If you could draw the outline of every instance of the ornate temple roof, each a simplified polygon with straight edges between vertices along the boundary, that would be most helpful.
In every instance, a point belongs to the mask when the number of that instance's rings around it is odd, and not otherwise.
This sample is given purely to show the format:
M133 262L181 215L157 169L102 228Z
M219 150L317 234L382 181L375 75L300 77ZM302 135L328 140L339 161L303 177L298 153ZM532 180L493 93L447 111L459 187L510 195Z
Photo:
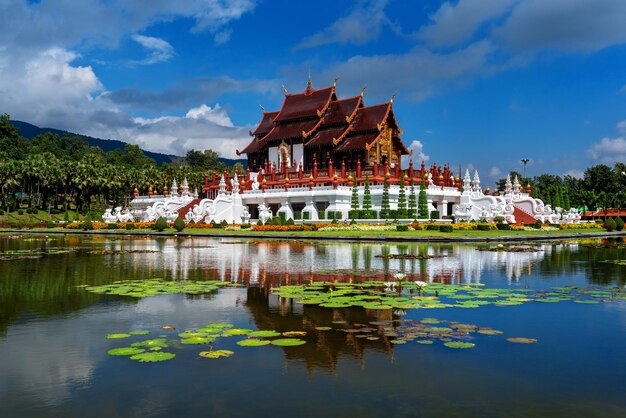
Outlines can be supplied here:
M265 112L264 110L262 118L259 124L255 130L250 132L250 135L255 136L261 137L265 135L271 131L274 126L273 124L273 120L279 112L278 111L272 112Z
M282 107L278 114L274 119L274 123L279 123L291 120L312 117L316 117L319 119L331 101L336 98L334 85L326 88L315 90L309 87L304 92L296 94L286 94Z

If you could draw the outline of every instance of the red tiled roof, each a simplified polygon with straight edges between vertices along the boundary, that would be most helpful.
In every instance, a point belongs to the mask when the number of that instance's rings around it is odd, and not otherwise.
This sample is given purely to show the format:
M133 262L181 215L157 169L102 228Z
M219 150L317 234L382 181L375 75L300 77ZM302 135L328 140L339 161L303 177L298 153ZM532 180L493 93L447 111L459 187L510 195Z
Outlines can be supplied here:
M252 140L242 151L236 150L236 154L239 155L246 153L244 154L252 154L264 149L265 145L264 143L263 143L255 137Z
M277 111L273 112L264 112L261 120L259 124L256 129L252 132L250 132L250 135L256 135L263 136L271 131L274 126L271 120L280 112Z
M262 138L262 142L271 142L291 138L298 138L302 137L302 132L308 133L317 126L320 120L318 119L313 119L309 120L284 124L275 126L266 136Z
M373 133L359 134L347 137L342 144L337 147L336 151L349 151L355 149L365 149L366 145L370 145L376 142L379 137L381 133L377 131L378 132Z
M316 134L305 144L305 147L319 147L325 145L331 145L334 139L341 138L344 133L348 130L349 126L346 124L336 127L332 127L328 129L324 129L318 130Z
M351 98L333 101L329 104L328 108L323 118L322 126L338 124L348 124L346 117L351 117L362 102L361 96L357 96Z
M317 90L306 90L305 92L296 94L286 94L282 107L277 116L275 117L274 122L282 122L305 117L318 116L318 112L324 112L331 100L335 95L334 90L334 86L329 87Z
M391 108L391 103L387 102L382 104L365 107L358 109L355 115L351 130L353 132L360 132L370 130L377 129L378 125L384 122Z

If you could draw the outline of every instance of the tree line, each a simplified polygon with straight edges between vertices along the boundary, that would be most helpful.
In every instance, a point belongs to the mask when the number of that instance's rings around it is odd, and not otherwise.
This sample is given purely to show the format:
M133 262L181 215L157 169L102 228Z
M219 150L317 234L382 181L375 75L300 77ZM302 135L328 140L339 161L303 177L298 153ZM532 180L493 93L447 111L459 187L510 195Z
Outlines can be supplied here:
M12 125L8 114L2 114L0 118L0 209L11 211L21 207L37 208L53 212L74 209L81 213L113 206L125 205L131 197L135 186L143 196L152 188L154 193L162 194L165 184L169 187L176 178L179 185L186 176L192 191L196 186L201 193L205 173L217 170L232 169L219 160L217 153L211 150L192 150L187 153L186 158L159 166L136 145L127 144L123 150L117 149L106 153L97 147L92 147L80 136L67 134L62 136L49 132L36 136L31 141L19 135L19 131ZM238 170L242 172L243 167L239 165Z

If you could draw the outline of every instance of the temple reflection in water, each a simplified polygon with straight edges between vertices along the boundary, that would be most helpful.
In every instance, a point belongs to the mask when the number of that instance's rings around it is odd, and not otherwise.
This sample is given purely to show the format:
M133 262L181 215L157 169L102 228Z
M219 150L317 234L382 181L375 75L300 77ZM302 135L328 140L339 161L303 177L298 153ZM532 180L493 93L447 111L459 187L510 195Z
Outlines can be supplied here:
M307 283L311 281L337 281L358 282L368 280L389 280L396 272L403 272L409 275L409 279L445 283L480 283L486 273L493 271L503 272L510 282L518 281L523 276L532 274L533 266L551 252L560 250L560 245L533 245L535 251L521 252L491 251L472 245L444 245L387 243L345 243L297 241L270 241L264 240L238 241L230 239L189 239L181 238L177 240L108 241L104 244L107 250L114 251L132 250L155 251L151 253L129 254L137 268L163 272L170 278L181 279L213 279L236 282L251 286L269 287L287 283ZM578 244L568 243L570 249Z

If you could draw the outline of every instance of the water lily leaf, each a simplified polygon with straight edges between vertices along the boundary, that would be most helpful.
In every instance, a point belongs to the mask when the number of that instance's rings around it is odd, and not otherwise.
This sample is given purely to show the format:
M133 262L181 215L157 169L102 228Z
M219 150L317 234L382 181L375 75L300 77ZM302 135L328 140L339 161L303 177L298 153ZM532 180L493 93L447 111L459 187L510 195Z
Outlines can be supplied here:
M158 362L170 360L176 357L176 354L168 352L145 352L143 353L136 354L130 357L131 360L135 360L141 362Z
M146 335L150 333L150 331L146 330L137 330L129 332L130 335Z
M182 344L190 345L199 344L208 344L212 343L215 339L216 338L204 336L202 337L198 336L196 337L184 338L180 340L181 345Z
M246 335L250 334L253 331L248 329L232 328L234 329L228 329L224 331L222 335L225 336L237 336Z
M333 329L330 327L323 326L319 326L314 328L319 331L328 331Z
M297 346L301 345L306 344L306 341L300 339L294 338L282 338L280 339L273 340L272 339L271 344L278 346Z
M283 332L282 335L286 337L298 337L305 336L307 332L303 331L286 331L288 332Z
M114 356L128 356L137 354L142 353L145 351L144 349L135 347L121 347L119 348L115 348L108 351L107 354Z
M424 324L430 324L434 325L435 324L439 324L441 321L437 319L433 318L425 318L420 321L420 322Z
M450 328L444 327L428 327L423 330L423 331L428 333L435 334L446 334L451 333L454 331Z
M257 331L254 331L248 334L249 337L256 337L267 338L276 337L281 335L279 332L271 330L261 330Z
M235 352L228 350L214 350L210 351L203 351L199 353L200 356L206 358L210 358L214 359L222 357L228 357L232 356Z
M161 327L162 330L175 330L176 328L176 327L168 325L166 325Z
M433 341L431 340L419 339L421 340L417 340L416 343L424 345L429 345L433 344Z
M503 332L499 330L491 329L480 329L479 328L478 333L486 335L499 335L503 334Z
M270 344L270 341L266 340L254 339L246 339L237 342L237 345L242 346L252 347L259 346L264 346Z
M104 338L111 339L118 339L127 338L131 336L131 334L127 333L111 333L113 334L109 334Z
M162 338L159 338L155 339L151 339L138 342L131 344L132 347L149 347L147 348L156 347L168 347L168 344L166 339Z
M378 340L381 338L373 336L369 336L368 338L367 336L367 340L376 341L374 340Z
M455 341L449 341L451 342L446 342L445 341L444 346L451 348L458 349L465 349L472 348L476 345L474 343Z
M393 344L401 345L402 344L406 344L407 340L403 339L393 339L395 340L391 340L389 341Z
M537 339L522 337L510 337L512 338L507 338L506 340L513 343L524 344L530 344L537 343Z
M585 304L597 304L600 302L593 300L572 300L576 303Z

